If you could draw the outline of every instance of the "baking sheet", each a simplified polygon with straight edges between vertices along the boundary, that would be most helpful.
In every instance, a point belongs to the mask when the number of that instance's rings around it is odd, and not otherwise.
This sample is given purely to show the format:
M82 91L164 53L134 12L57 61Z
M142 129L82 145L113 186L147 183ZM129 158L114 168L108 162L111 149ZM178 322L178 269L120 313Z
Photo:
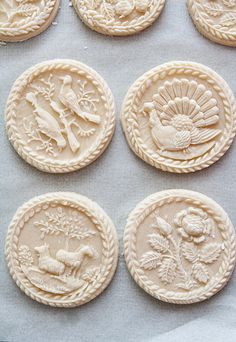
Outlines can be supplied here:
M137 286L126 269L123 253L122 237L127 215L137 203L153 192L171 188L183 188L199 191L211 197L224 207L236 227L235 193L236 185L236 145L235 143L223 158L208 169L190 175L177 175L159 171L146 164L136 157L128 147L121 129L119 118L122 101L128 88L138 77L151 68L168 61L177 60L188 60L202 63L212 68L226 80L236 95L236 49L213 44L196 31L187 12L185 0L167 0L165 9L157 22L143 33L129 37L114 38L101 35L90 30L81 22L67 0L63 0L60 11L56 19L57 25L53 25L41 35L23 43L11 44L0 47L0 102L1 116L0 153L1 157L0 176L1 201L0 230L0 341L57 341L104 342L108 341L147 342L198 341L203 338L210 342L236 341L236 271L233 275L229 284L222 292L205 302L188 306L168 305L152 298ZM105 292L90 303L75 309L55 309L36 303L21 292L11 279L4 261L4 241L8 225L17 208L26 201L39 194L58 190L78 192L98 202L112 219L116 226L120 240L120 258L117 272L111 284ZM113 139L108 149L97 161L81 171L63 175L44 174L24 162L15 152L8 141L4 127L4 108L9 91L15 79L27 68L41 61L54 58L67 58L76 59L89 65L102 75L109 85L115 97L117 108L117 128Z

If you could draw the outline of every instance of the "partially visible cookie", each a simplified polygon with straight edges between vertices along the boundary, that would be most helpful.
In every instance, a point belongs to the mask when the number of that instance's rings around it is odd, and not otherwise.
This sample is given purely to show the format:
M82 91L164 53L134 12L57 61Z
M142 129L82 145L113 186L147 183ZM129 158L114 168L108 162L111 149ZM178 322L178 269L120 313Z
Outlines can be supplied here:
M159 16L165 4L165 0L96 0L92 1L84 0L72 0L75 9L82 21L92 29L103 34L121 36L130 35L143 30L152 24Z
M96 297L108 286L114 274L117 265L118 255L118 242L115 228L111 220L97 204L85 197L74 193L49 193L32 199L18 209L9 227L6 243L6 259L11 274L15 282L26 295L41 303L58 307L72 307L82 305Z
M226 82L215 72L209 68L200 64L192 62L170 62L153 69L144 74L132 85L127 94L123 104L121 119L126 138L132 150L142 159L151 165L166 171L181 173L193 172L208 167L219 159L230 147L236 132L236 102L233 94Z
M235 266L236 252L235 233L231 221L225 212L216 202L202 194L185 190L168 190L151 195L137 205L135 209L130 213L124 233L125 258L129 271L138 285L155 298L166 302L180 304L188 304L202 301L208 299L222 289L228 281Z
M33 37L39 34L48 28L52 22L56 15L60 4L60 0L1 0L0 5L0 41L12 42L23 41Z
M41 63L27 70L15 81L8 98L5 112L7 132L10 140L15 149L24 160L39 169L46 172L59 173L69 172L80 169L91 163L102 154L112 138L115 126L114 101L111 91L102 77L89 67L77 61L60 59Z
M209 39L215 42L220 44L225 45L236 47L236 0L187 0L188 9L191 17L193 21L199 32Z

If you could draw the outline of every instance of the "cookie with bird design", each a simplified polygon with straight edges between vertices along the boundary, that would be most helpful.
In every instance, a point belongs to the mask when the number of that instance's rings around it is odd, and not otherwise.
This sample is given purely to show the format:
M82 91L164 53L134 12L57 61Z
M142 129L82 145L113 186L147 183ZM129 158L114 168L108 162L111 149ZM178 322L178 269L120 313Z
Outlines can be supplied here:
M92 29L100 33L108 35L119 36L131 35L143 30L149 26L158 18L162 11L165 4L165 0L96 0L92 1L84 0L72 0L73 5L77 13L84 23Z
M115 108L113 96L105 81L94 70L79 62L71 60L54 60L41 63L27 70L17 79L12 88L6 105L6 125L9 138L15 149L24 160L42 171L54 173L63 173L81 169L95 160L104 152L112 137L115 126Z
M111 220L97 204L85 197L74 193L60 192L58 193L50 193L33 198L18 209L10 224L7 235L5 248L7 264L14 281L26 295L39 302L51 306L68 308L82 305L98 296L109 284L114 274L117 265L118 255L118 242L115 228Z
M60 0L1 0L0 5L0 41L11 42L17 42L26 40L31 38L39 34L48 28L54 19L57 13L60 4Z
M187 3L189 13L196 27L200 33L212 41L220 44L229 46L236 47L236 0L188 0Z
M216 202L204 195L193 191L175 189L163 191L153 194L142 201L129 215L124 233L124 239L125 257L128 269L139 286L152 296L162 301L178 304L189 304L199 302L207 299L214 295L226 285L235 267L236 253L236 242L234 228L227 214Z
M193 172L208 167L222 157L231 145L236 132L236 102L233 94L226 82L215 72L209 68L200 64L191 62L170 62L152 69L139 78L130 88L124 101L121 118L124 131L128 142L132 150L142 159L149 164L165 171L180 173Z

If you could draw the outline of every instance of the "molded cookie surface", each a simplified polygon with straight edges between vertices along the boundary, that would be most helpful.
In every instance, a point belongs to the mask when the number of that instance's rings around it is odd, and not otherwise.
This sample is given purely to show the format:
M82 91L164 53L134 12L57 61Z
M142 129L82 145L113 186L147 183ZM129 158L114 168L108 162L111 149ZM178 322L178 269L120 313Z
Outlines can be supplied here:
M130 35L145 29L153 23L159 16L165 4L165 0L97 0L93 1L83 0L71 0L74 6L76 11L84 23L94 30L103 34L121 36L126 35Z
M236 127L236 102L232 92L224 80L212 70L200 64L191 62L170 62L152 69L137 80L130 88L124 101L121 118L124 131L128 142L132 150L142 159L151 165L166 171L175 172L191 172L205 168L217 161L229 148L235 135Z
M185 190L168 190L151 195L143 201L130 213L124 234L125 256L127 265L130 272L137 284L152 296L163 301L180 304L187 304L202 301L209 298L223 288L229 279L234 267L236 254L235 233L232 224L224 210L215 202L202 194Z
M188 0L187 2L190 15L199 32L209 39L217 43L225 45L232 46L236 47L236 0Z
M60 1L58 0L1 0L0 5L0 41L6 41L13 42L26 40L35 36L47 29L52 22L56 15L59 7Z
M62 173L80 169L91 163L101 155L111 140L115 128L114 101L111 92L104 80L93 70L85 65L76 61L68 60L54 60L41 63L27 70L17 79L12 88L6 105L6 123L9 139L20 156L30 164L43 171Z
M64 307L79 306L91 300L100 294L109 284L114 274L117 265L118 253L118 242L115 229L110 219L98 205L85 197L72 193L51 193L33 198L18 209L9 227L6 243L6 258L11 275L16 283L29 297L41 303L53 306Z

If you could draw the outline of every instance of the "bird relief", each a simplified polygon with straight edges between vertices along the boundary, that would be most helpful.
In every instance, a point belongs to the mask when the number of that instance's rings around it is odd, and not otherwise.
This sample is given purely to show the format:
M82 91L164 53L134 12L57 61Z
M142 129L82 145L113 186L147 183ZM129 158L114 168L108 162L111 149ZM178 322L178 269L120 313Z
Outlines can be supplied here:
M31 249L26 245L20 245L18 251L18 259L21 269L30 282L41 290L56 294L65 294L78 289L83 292L89 284L94 283L101 269L97 266L92 266L93 262L99 259L97 250L88 243L82 245L81 241L94 239L96 232L86 227L80 214L76 212L66 213L60 206L54 213L50 212L45 212L45 219L33 223L34 227L38 229L40 234L40 240L43 242ZM54 236L60 241L64 241L64 248L60 248L55 247L55 241L47 244L47 238L51 241ZM70 241L77 241L77 248L70 248Z
M34 18L35 17L36 19L40 11L40 8L45 6L45 1L47 0L1 0L0 3L0 22L7 23L12 25L14 22L18 22L20 20L24 20L30 17Z
M236 0L209 0L205 1L199 1L198 4L199 8L203 14L209 22L211 24L212 24L219 27L216 28L219 28L228 32L235 32L236 28Z
M181 79L175 79L172 81L167 81L158 89L157 93L153 95L151 102L145 102L141 111L141 115L148 118L148 123L152 140L157 148L160 155L174 159L186 160L194 158L203 154L212 148L215 144L215 138L221 134L221 129L216 128L219 121L219 115L220 111L217 102L212 93L204 84L200 84L193 80Z
M127 20L127 17L135 14L144 15L150 7L154 0L78 0L77 5L79 9L83 8L86 13L90 16L92 20L96 19L97 22L105 20L108 23L114 22L117 20Z
M139 264L142 270L154 273L158 278L160 282L171 287L179 290L188 291L198 287L204 286L210 281L211 277L214 273L213 268L211 271L211 265L215 264L219 259L224 247L224 243L215 242L214 228L214 222L202 209L190 207L176 213L171 224L165 219L161 217L158 212L152 214L153 224L151 224L152 233L147 235L147 243L149 247L148 251L143 254L139 260Z
M101 121L100 115L95 114L97 110L96 106L99 101L95 94L95 91L90 89L86 81L78 80L76 85L80 88L77 94L73 88L73 82L75 82L70 75L61 76L56 80L60 85L58 90L54 81L51 73L47 79L42 78L38 80L38 84L31 84L31 90L26 95L26 102L31 105L33 116L33 121L27 118L23 121L24 131L28 138L27 143L35 142L37 145L36 149L39 151L42 150L50 156L56 157L61 152L68 146L73 154L80 150L81 145L80 140L88 138L94 134ZM88 129L82 127L84 123L88 124L92 127ZM46 101L43 104L42 100Z

